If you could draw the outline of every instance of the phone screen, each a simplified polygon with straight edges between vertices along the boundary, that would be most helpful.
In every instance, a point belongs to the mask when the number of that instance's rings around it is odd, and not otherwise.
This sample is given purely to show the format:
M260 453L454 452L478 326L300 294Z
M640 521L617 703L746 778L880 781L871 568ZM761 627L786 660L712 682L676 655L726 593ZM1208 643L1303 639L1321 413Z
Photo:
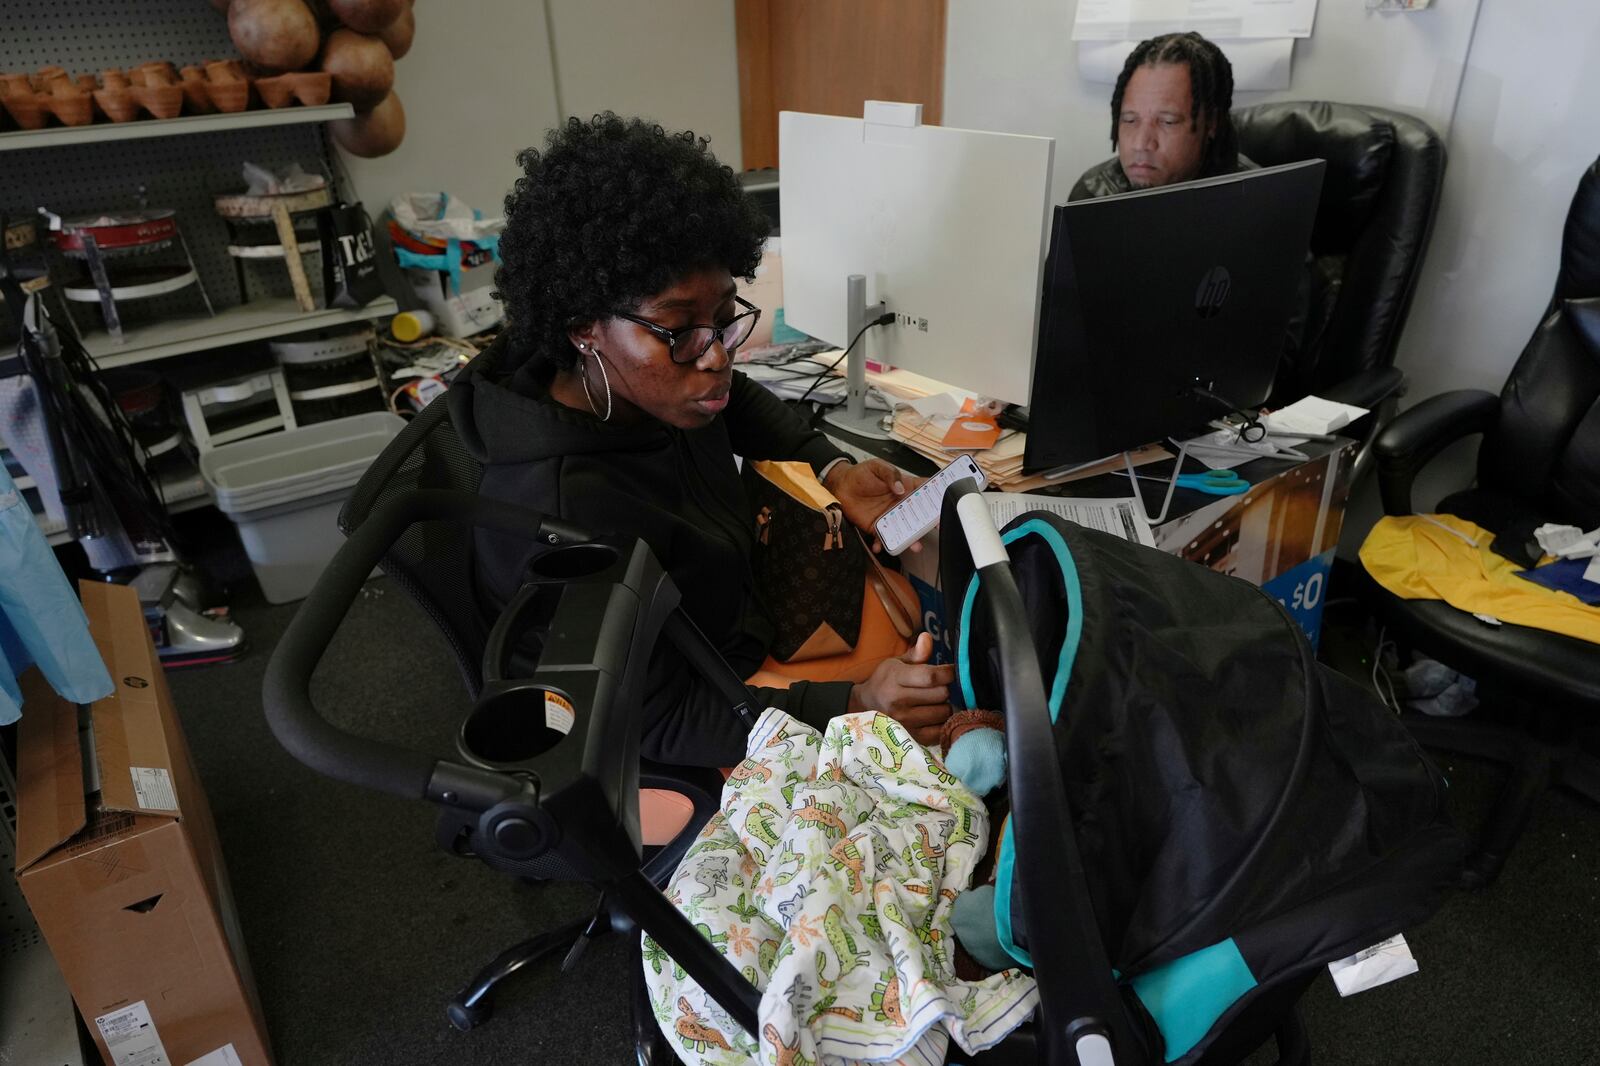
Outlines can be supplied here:
M961 455L879 518L874 527L888 552L897 555L938 525L944 494L949 485L964 479L973 479L981 490L987 483L986 476L970 456Z

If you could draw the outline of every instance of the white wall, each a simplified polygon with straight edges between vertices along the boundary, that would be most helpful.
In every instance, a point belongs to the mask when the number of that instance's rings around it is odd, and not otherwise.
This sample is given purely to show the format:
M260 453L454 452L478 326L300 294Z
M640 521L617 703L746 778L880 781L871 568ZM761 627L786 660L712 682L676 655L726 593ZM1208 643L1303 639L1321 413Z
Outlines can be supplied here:
M462 3L425 0L415 5L416 33L413 49L396 64L396 88L407 115L407 135L396 152L372 160L345 156L353 184L375 219L393 196L401 192L444 190L490 215L500 212L505 194L520 172L514 157L521 148L537 143L557 120L556 97L543 5L512 0L472 0Z
M1407 326L1398 362L1412 380L1413 400L1450 388L1479 387L1497 391L1547 304L1553 288L1563 221L1579 176L1600 154L1600 10L1595 0L1483 0L1480 21L1468 63L1451 138L1445 188L1426 267Z
M589 115L605 109L655 118L670 128L689 128L709 137L719 158L738 168L741 156L733 0L547 0L533 3L526 0L423 0L415 5L417 29L413 50L396 65L396 87L407 114L407 135L394 154L369 160L345 156L355 188L375 216L397 192L444 189L490 214L500 211L505 195L520 172L514 157L524 147L541 144L546 131L565 114Z
M711 149L723 163L741 169L741 150L737 58L733 0L549 0L561 108L566 114L586 117L604 110L653 118L669 129L690 129L710 139Z

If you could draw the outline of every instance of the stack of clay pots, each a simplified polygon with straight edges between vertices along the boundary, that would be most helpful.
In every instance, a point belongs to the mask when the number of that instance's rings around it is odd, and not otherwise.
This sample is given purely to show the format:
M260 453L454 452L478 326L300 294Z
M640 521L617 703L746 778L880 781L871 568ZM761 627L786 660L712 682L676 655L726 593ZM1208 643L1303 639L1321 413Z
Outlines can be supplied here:
M255 101L268 108L326 104L330 99L351 104L357 115L329 124L336 143L353 154L373 158L395 150L405 134L405 114L394 88L394 62L409 52L415 31L410 0L207 0L227 16L229 33L243 60L220 60L176 70L170 62L149 62L134 69L73 76L60 67L47 67L33 74L0 74L0 112L25 131L43 128L52 116L62 125L83 126L100 118L114 122L244 110Z
M405 114L394 88L394 63L410 49L415 29L411 0L227 0L208 0L227 12L230 36L248 66L284 79L262 78L255 83L264 100L282 84L295 86L286 91L295 92L315 78L328 80L332 100L351 103L357 116L330 124L330 132L341 147L355 155L373 157L393 152L405 134Z
M121 123L145 118L168 119L184 114L244 111L252 103L251 86L255 86L260 106L275 108L297 103L312 106L328 103L333 80L329 74L317 72L283 74L275 77L252 77L236 58L186 66L180 71L167 61L149 62L131 70L107 69L96 76L85 74L73 77L60 67L47 67L35 74L0 74L0 106L22 130L36 130L45 127L52 116L62 125L81 126L99 120Z

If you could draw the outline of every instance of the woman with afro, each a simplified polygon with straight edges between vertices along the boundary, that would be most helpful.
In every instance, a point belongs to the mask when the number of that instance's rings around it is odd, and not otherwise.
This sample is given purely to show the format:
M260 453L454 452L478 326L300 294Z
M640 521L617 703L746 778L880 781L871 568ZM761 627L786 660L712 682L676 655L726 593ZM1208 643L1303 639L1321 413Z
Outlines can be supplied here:
M915 483L878 459L855 465L799 415L732 368L733 353L750 334L757 312L737 296L735 278L753 276L769 226L732 173L711 155L704 139L606 113L585 122L574 118L518 157L524 173L508 196L497 287L507 309L508 329L457 381L445 398L463 442L485 468L480 491L560 518L594 532L640 536L674 577L687 612L741 676L751 677L765 662L773 628L752 593L751 556L755 532L734 458L807 461L841 503L848 519L864 530ZM951 668L927 664L932 642L924 635L909 655L880 662L865 682L797 682L787 689L756 689L757 698L819 727L835 715L864 708L884 711L930 742L947 716ZM650 661L642 753L678 765L730 766L744 757L745 729L715 690L665 647ZM480 587L491 606L506 604L522 580L534 545L480 532L476 556Z

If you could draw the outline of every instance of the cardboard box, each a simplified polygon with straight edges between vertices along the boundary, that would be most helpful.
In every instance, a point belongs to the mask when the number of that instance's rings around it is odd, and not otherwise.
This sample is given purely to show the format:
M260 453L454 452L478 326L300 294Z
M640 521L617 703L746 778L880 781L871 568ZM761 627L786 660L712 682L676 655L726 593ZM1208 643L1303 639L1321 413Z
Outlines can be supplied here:
M83 710L61 699L34 668L21 679L25 700L18 738L17 875L21 888L107 1063L117 1066L271 1066L267 1031L252 982L210 811L172 705L171 696L135 593L127 587L83 581L80 590L91 633L118 687L113 695Z

